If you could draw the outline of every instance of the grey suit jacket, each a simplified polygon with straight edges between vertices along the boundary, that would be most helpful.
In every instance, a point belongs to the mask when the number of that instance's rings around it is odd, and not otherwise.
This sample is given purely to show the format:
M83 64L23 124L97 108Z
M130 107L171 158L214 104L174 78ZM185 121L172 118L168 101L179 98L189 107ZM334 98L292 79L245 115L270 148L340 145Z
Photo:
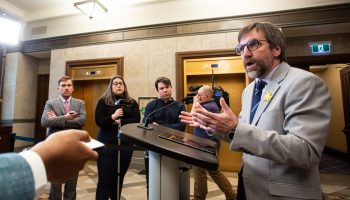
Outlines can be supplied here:
M234 137L230 145L230 149L244 152L243 157L243 178L247 200L266 199L322 199L320 183L319 168L319 164L329 129L331 114L331 98L328 90L323 81L313 74L303 70L291 67L285 63L281 63L272 76L262 93L262 98L251 125L249 123L252 98L254 87L254 82L249 85L243 92L242 101L242 108Z
M85 104L83 100L72 98L70 102L70 111L75 111L79 113L79 117L78 117L73 120L66 121L64 117L65 113L64 106L62 101L60 97L58 97L47 101L42 115L41 122L42 127L49 127L49 131L48 134L52 134L53 133L61 130L72 129L81 129L84 125L86 121L86 115ZM54 111L57 117L55 118L48 118L47 112L51 110Z
M4 154L0 154L0 192L1 190L0 200L19 200L17 199L26 200L33 200L35 193L35 188L33 175L30 167L23 157L15 153L6 153Z

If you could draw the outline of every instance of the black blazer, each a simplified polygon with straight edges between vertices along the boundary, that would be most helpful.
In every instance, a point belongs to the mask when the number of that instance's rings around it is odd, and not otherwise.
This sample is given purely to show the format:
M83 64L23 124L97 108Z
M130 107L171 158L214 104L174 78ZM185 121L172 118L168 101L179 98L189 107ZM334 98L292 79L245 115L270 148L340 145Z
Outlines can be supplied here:
M112 119L111 116L116 110L117 108L116 106L112 106L105 104L104 100L101 98L98 102L96 107L95 116L95 121L96 123L100 128L97 138L100 141L106 144L116 144L117 142L118 127L117 126ZM140 112L139 107L137 103L133 98L131 103L124 103L122 107L123 111L123 116L121 119L121 125L123 125L131 123L139 123L140 121Z

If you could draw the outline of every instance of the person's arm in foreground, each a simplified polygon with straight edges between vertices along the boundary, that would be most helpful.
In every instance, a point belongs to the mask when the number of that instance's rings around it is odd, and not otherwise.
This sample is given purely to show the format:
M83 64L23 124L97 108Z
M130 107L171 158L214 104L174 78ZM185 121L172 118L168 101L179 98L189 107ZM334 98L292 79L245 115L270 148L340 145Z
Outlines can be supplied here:
M34 199L35 192L39 192L45 185L47 181L59 183L64 182L70 178L78 174L88 160L94 160L98 157L97 153L84 145L81 141L88 142L90 138L87 132L78 130L67 130L55 133L46 140L34 146L31 150L23 152L19 154L12 153L8 153L0 155L0 191L2 191L2 198L11 200L12 199Z

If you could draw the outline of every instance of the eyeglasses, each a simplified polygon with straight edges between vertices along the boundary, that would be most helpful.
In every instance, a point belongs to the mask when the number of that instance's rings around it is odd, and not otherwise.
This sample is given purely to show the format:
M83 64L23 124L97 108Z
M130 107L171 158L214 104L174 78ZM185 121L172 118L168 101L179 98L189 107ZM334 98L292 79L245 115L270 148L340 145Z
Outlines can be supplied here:
M267 41L268 43L268 40L263 40L253 39L249 41L245 44L240 44L235 47L235 50L238 55L241 55L244 51L245 47L247 47L249 51L253 51L257 49L262 45L261 41Z
M125 84L122 82L113 82L112 84L116 86L118 85L123 86Z

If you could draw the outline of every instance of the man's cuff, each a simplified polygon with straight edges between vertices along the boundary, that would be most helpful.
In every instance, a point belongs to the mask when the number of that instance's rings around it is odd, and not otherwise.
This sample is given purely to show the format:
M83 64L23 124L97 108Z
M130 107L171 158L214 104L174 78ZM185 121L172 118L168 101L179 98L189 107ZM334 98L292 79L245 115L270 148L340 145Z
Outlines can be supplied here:
M44 188L47 183L47 176L45 167L43 162L41 158L36 152L32 151L28 150L30 151L24 151L18 154L21 156L26 160L30 167L32 171L34 181L35 185L35 189L36 193Z

